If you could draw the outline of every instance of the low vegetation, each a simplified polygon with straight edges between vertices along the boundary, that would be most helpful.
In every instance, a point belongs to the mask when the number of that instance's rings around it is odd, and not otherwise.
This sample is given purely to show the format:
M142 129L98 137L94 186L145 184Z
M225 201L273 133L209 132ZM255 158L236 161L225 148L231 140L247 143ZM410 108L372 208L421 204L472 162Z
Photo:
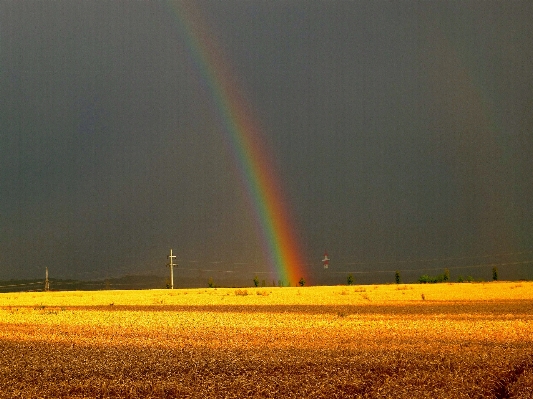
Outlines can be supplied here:
M439 283L446 282L450 280L450 274L448 269L444 269L444 273L436 276L423 275L419 278L418 282L421 283ZM398 285L399 283L399 272L396 272L397 274L396 281Z
M353 285L354 281L355 281L352 274L349 274L347 277L347 285Z
M228 289L214 288L178 290L20 293L0 294L0 397L136 398L199 397L260 397L473 398L531 398L533 375L533 283L492 283L408 285Z

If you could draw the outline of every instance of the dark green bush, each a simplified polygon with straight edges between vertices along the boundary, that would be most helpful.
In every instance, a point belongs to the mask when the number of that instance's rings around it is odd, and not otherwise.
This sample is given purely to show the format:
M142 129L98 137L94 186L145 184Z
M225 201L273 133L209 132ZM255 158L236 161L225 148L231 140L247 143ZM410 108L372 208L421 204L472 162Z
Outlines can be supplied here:
M347 277L347 285L352 285L354 283L354 279L352 275L353 274L349 274Z
M439 283L449 281L450 276L449 274L449 270L445 269L443 274L442 274L435 276L423 275L419 277L418 282L421 283Z
M443 279L443 281L449 281L450 277L450 273L448 268L444 269L444 274L442 275Z

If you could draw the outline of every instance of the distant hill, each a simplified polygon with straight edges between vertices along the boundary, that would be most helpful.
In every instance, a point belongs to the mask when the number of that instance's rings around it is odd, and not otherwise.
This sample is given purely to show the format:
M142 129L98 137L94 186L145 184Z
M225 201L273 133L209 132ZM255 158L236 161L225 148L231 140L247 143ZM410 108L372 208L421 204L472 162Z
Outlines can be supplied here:
M77 291L152 289L163 289L168 288L169 276L147 275L127 275L123 277L94 280L50 279L50 291ZM327 270L316 269L308 278L308 285L342 285L347 284L347 278L351 273L355 284L392 284L395 280L395 272L350 271L342 272L331 268ZM174 274L174 288L197 288L208 287L210 280L215 287L249 287L253 286L254 273L238 275L212 272L187 276ZM476 267L450 268L450 282L475 280L473 281L492 281L492 265L487 265L482 268ZM30 279L28 280L0 280L0 292L44 291L44 279ZM533 276L529 265L518 264L519 266L502 268L499 272L501 280L511 281L516 280L531 280ZM401 272L401 282L406 283L416 283L423 274L437 275L443 273L444 269L405 270ZM267 286L279 285L277 281L260 274L258 278L260 286ZM290 285L295 286L298 281L292 281ZM285 287L287 282L282 282Z
M100 280L94 280L90 281L66 279L50 279L50 291L70 291L81 290L85 291L96 290L125 289L160 289L166 287L165 277L149 275L147 276L126 276L118 278L112 278ZM0 292L42 291L44 288L44 280L35 279L33 280L16 280L0 281Z
M50 287L50 291L74 291L78 290L83 291L112 290L149 289L163 289L168 288L169 278L165 276L149 275L127 275L122 277L94 280L54 279L49 279ZM44 279L27 279L25 280L0 280L0 293L9 292L40 291L44 290ZM209 278L189 277L181 277L174 279L174 288L194 288L207 287ZM214 284L218 286L251 286L253 283L252 278L235 281L229 281L221 279L214 279Z

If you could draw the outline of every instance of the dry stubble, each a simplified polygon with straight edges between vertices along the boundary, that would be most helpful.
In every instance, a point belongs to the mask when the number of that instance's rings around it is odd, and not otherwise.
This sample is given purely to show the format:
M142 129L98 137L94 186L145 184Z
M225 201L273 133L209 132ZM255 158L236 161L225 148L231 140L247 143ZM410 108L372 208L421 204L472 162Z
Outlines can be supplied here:
M533 284L492 283L488 284L445 284L429 286L391 286L248 289L249 296L237 295L230 289L207 290L137 291L0 294L0 397L329 397L415 398L530 397L533 369Z

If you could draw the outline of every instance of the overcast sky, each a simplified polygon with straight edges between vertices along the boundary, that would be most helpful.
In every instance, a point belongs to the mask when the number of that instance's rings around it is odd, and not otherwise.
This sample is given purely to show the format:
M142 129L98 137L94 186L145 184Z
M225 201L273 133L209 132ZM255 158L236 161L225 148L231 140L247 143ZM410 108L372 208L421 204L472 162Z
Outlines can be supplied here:
M234 1L193 1L192 6L208 27L211 43L219 49L240 87L273 155L271 162L280 170L279 180L290 201L296 230L309 270L320 270L324 248L329 252L334 270L399 269L395 261L468 256L471 263L483 262L482 256L529 251L533 246L533 5L530 1L496 2L402 2ZM230 269L243 275L268 269L255 222L237 167L224 139L219 112L184 35L175 7L166 2L0 1L0 278L38 278L48 266L56 278L100 278L127 274L164 273L168 249L173 247L183 268ZM513 256L486 261L524 261Z

